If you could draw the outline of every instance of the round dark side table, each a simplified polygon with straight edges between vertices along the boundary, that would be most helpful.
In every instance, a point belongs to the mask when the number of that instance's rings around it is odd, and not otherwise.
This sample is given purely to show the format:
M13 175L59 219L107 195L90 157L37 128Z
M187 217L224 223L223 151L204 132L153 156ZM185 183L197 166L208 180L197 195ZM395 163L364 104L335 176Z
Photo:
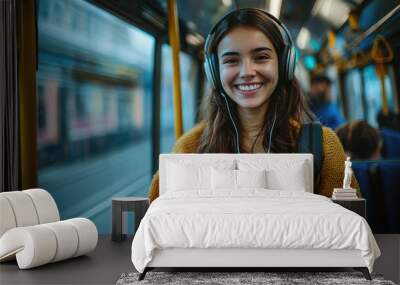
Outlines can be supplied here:
M149 199L144 197L113 197L112 200L112 241L122 241L127 237L122 232L123 224L122 226L123 220L123 212L134 212L135 216L135 232L138 228L141 220L144 216L149 206Z

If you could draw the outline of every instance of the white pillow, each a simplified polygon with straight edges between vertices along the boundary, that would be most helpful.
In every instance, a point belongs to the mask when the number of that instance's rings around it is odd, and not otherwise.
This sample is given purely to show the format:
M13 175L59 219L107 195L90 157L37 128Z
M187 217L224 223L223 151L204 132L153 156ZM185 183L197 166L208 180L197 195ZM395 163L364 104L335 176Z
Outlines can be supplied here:
M191 165L190 166L169 162L167 171L168 175L167 186L168 191L180 191L191 190L210 189L211 185L210 180L210 167L200 167Z
M213 190L223 189L228 190L236 190L242 188L266 188L266 170L228 170L218 169L212 168L211 173L211 178L212 186L211 186Z
M240 188L267 188L267 183L266 170L264 169L262 170L236 170L237 180L237 187Z
M184 189L200 191L202 192L211 191L211 167L218 169L235 169L236 164L234 154L205 154L187 153L181 154L160 154L160 166L159 171L160 179L159 184L160 196L170 191L176 191L178 188L181 193ZM202 174L197 171L198 168L209 168L209 171ZM202 178L197 178L192 181L189 177L193 176ZM182 166L177 168L176 165Z
M211 168L211 186L213 190L220 189L224 189L235 190L236 188L236 170L225 169L221 169Z
M285 169L285 171L281 171L277 169L272 169L267 171L267 189L279 190L300 191L306 192L307 187L307 183L306 178L307 178L305 170L305 163L294 164L292 168Z
M303 191L307 191L308 180L308 168L306 161L275 159L276 160L256 159L240 159L238 162L238 167L240 170L255 171L261 169L266 169L266 176L267 186L266 188L274 190L282 190Z

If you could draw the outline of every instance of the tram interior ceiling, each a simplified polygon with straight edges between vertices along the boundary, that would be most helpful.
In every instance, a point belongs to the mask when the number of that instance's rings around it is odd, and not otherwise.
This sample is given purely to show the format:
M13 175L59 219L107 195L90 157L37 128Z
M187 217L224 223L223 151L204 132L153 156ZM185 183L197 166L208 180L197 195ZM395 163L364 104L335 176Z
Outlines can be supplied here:
M92 220L100 236L98 247L102 247L115 226L119 226L123 236L133 237L140 210L134 201L151 201L151 187L158 178L159 160L162 155L186 150L177 140L194 130L200 132L204 113L201 109L210 95L217 94L204 71L204 45L211 28L226 14L239 8L256 8L265 10L284 23L293 39L296 61L295 75L307 105L321 123L335 131L346 155L351 157L353 173L363 199L357 206L365 213L365 219L383 254L376 262L376 272L395 282L400 282L400 150L400 4L397 0L104 0L0 0L0 60L0 105L1 192L43 188L50 194L59 212L59 221L82 217ZM35 270L19 276L10 268L14 263L0 264L0 275L23 283L27 280L42 283ZM334 108L341 122L330 127L316 108L316 103ZM112 198L121 199L129 210L113 220ZM313 84L321 78L326 88L317 94L324 96L315 101ZM361 157L357 151L372 145L371 155ZM113 273L120 272L119 265L104 261ZM237 152L243 150L237 129ZM48 267L63 269L62 261ZM96 267L89 264L91 275L95 277ZM112 243L111 248L100 248L119 254ZM359 125L367 126L363 131L355 132ZM1 206L7 204L5 199L0 199ZM226 168L238 170L236 164ZM73 259L65 263L69 266L74 263ZM25 198L20 209L28 203Z

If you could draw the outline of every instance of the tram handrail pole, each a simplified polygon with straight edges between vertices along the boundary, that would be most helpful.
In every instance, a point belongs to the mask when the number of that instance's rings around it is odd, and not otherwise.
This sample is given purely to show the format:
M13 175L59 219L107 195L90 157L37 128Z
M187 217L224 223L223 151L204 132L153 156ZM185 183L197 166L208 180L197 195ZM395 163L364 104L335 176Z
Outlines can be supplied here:
M167 4L168 6L168 25L169 39L172 50L173 72L173 94L174 108L175 130L176 140L183 134L182 111L181 97L180 74L180 66L179 55L180 49L179 26L176 1L174 0L168 0Z
M379 21L374 24L366 31L354 40L351 45L350 45L352 49L356 48L360 43L370 35L375 32L379 30L385 22L391 18L394 15L400 11L400 4L393 9L379 20Z

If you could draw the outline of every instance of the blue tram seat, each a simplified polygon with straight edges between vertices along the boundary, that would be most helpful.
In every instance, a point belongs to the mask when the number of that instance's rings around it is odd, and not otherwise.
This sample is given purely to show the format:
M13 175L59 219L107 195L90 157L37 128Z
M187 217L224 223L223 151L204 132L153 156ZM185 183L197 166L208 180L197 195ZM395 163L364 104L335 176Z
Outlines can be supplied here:
M400 169L400 160L394 161L382 161L379 163L380 171L380 182L382 189L384 193L384 199L387 216L387 220L389 233L393 233L400 234Z
M372 197L372 187L370 181L369 174L370 162L354 161L353 160L352 166L354 173L355 177L357 178L363 198L365 198L368 202ZM367 209L368 211L368 206Z
M381 233L385 232L387 228L386 224L382 220L382 214L384 214L384 204L382 199L378 199L380 195L379 194L379 183L377 173L378 165L378 161L353 161L352 168L353 168L355 177L357 178L362 196L366 199L367 220L371 228L374 233ZM378 217L378 212L380 214Z
M380 161L353 161L353 167L354 173L359 183L361 192L367 203L367 220L371 228L374 233L400 233L400 210L398 206L400 201L400 160L382 160Z
M399 159L400 157L400 132L389 129L382 128L381 131L380 129L382 135L383 141L383 157L389 159Z

